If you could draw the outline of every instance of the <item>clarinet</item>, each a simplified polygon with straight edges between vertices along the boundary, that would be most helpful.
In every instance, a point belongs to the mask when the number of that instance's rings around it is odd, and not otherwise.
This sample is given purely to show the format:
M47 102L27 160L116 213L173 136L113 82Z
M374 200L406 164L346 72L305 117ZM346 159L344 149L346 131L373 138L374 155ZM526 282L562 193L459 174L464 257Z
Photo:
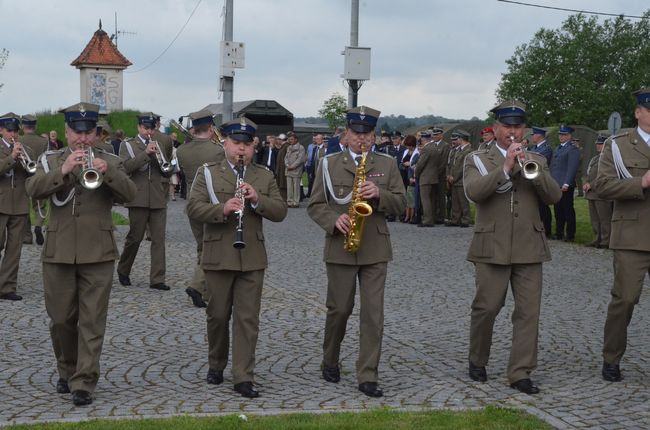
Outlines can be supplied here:
M244 194L242 189L244 172L244 162L243 157L238 158L237 171L237 178L236 183L235 198L239 199L242 204L242 208L235 212L237 216L237 225L235 233L235 240L233 243L233 247L237 249L245 248L246 244L243 239L243 217L245 202Z

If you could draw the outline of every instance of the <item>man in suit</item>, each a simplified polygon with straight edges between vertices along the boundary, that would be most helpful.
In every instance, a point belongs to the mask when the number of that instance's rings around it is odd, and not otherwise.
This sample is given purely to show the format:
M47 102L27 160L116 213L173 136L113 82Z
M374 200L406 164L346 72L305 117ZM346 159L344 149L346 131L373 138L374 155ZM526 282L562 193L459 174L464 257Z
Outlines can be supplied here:
M551 257L538 212L538 198L551 205L561 198L560 188L551 176L544 157L537 154L527 154L540 165L540 174L534 179L523 178L517 159L524 156L522 144L526 117L526 105L516 100L508 100L492 109L496 120L494 127L496 142L491 148L469 154L465 159L464 186L467 197L476 204L476 221L467 259L475 264L476 276L476 292L471 308L469 363L469 375L472 380L483 382L487 380L486 367L489 357L495 320L504 303L509 283L513 292L514 302L512 347L506 375L511 387L527 394L537 394L539 390L529 377L537 364L537 345L542 283L542 262L549 261Z
M287 203L281 196L272 173L263 167L250 163L254 155L253 137L257 126L251 121L243 117L222 125L221 130L226 137L224 144L225 159L219 163L208 163L198 170L187 205L188 216L205 224L204 243L202 262L210 298L206 312L209 359L208 384L221 384L224 380L223 372L228 360L229 338L229 321L232 314L232 374L235 391L248 398L258 397L259 393L254 387L255 352L259 329L259 315L264 274L267 263L263 232L263 218L280 223L287 215ZM242 237L245 246L235 245L237 238L236 232L240 215L244 224ZM243 178L240 188L240 196L235 195L239 175Z
M117 268L118 280L122 286L131 286L130 273L147 226L149 226L151 237L150 288L160 290L170 290L169 286L165 284L165 273L166 267L165 246L166 213L168 193L168 181L163 181L171 175L171 168L164 172L156 154L160 151L166 152L165 145L159 143L153 138L157 120L154 113L145 113L138 116L138 136L122 142L119 155L124 162L124 168L138 187L138 193L135 199L125 204L129 211L129 231L126 237L124 247ZM171 154L165 154L167 162L171 159Z
M545 157L548 166L550 167L553 154L553 150L546 140L546 130L540 127L532 127L532 140L534 145L530 149L531 152L537 153ZM539 211L540 217L544 225L546 237L551 238L552 226L552 217L550 207L539 200Z
M343 129L337 126L335 129L333 136L328 139L327 148L327 152L326 150L327 155L334 153L343 151L346 146L343 140L343 135L342 137Z
M21 119L21 123L23 135L20 139L21 144L31 149L30 153L33 157L33 161L37 161L41 154L47 150L49 140L36 134L36 130L37 118L32 115L23 115ZM34 211L34 233L37 245L43 245L44 241L42 230L46 208L41 202L32 198L31 205ZM26 216L23 244L31 244L33 241L30 216Z
M298 208L301 196L302 182L301 184L303 169L306 159L306 152L304 147L299 142L295 133L291 131L287 133L288 137L288 144L284 158L282 161L285 165L285 173L287 184L287 197L288 207L293 208Z
M308 176L308 187L307 196L308 198L311 194L315 177L316 169L321 151L320 151L323 146L323 137L320 133L313 136L313 140L311 144L307 147L307 156L305 164L305 170Z
M265 145L263 152L263 156L261 165L265 166L268 169L275 174L276 168L277 159L277 155L281 145L281 141L275 136L267 136L268 145Z
M580 152L571 142L572 138L573 128L563 125L559 129L559 134L560 146L554 151L550 167L551 173L555 181L560 185L562 192L562 198L554 207L554 211L556 222L556 233L553 238L570 242L575 241L576 223L576 219L574 205L574 192L576 184L575 180L580 162Z
M308 208L308 214L325 232L325 260L328 279L327 298L327 314L323 347L322 376L326 381L335 383L340 381L340 347L345 334L347 322L353 308L357 277L359 281L360 303L360 337L359 358L357 362L357 378L359 390L370 397L379 397L384 394L378 386L378 368L380 359L383 330L383 314L384 288L388 263L392 258L392 249L385 216L402 214L406 205L405 192L401 177L394 158L368 150L374 141L374 131L380 112L364 106L349 109L346 116L347 121L346 138L348 142L348 150L327 156L321 162ZM352 225L348 210L354 194L373 208L372 214L366 217L362 240L357 251L349 251L343 248ZM354 181L360 162L365 162L365 181L355 190L358 184Z
M438 196L439 189L438 185L440 176L439 172L442 165L441 161L442 153L432 141L432 134L428 129L421 133L421 144L420 155L414 171L415 175L420 191L420 197L423 215L421 224L417 225L420 227L434 227L435 219L437 212L437 206L440 200Z
M50 320L50 333L59 375L56 391L60 393L72 393L72 402L78 406L89 405L100 375L100 360L115 262L118 257L111 212L114 201L127 202L136 196L136 186L128 177L119 158L98 149L93 150L99 106L87 103L78 103L61 111L65 117L68 148L44 153L41 158L36 174L27 180L27 191L33 199L50 199L51 212L42 257L43 283L46 309ZM104 179L98 189L88 190L82 187L78 178L80 171L87 165L87 149L94 151L93 166Z
M650 182L650 87L646 87L634 93L637 105L634 112L638 125L635 130L612 137L605 145L600 158L595 187L598 193L602 198L614 200L609 246L613 250L614 281L604 329L603 363L602 376L606 381L618 381L622 379L620 363L627 347L627 328L631 320L634 308L638 302L646 275L650 273Z
M276 138L279 144L278 151L276 157L275 173L275 177L281 196L287 201L287 185L286 166L284 162L287 152L288 147L287 138L287 134L282 133Z
M454 153L449 174L446 179L452 190L452 216L447 226L459 226L463 228L469 227L470 219L470 211L469 202L466 197L463 186L463 178L464 158L473 150L469 141L471 135L463 130L456 130L452 135L452 139L456 138L457 144L457 149Z
M600 156L607 137L603 135L598 135L595 143L596 149L596 153L589 162L587 167L586 174L583 180L583 188L585 199L588 201L590 218L594 240L585 246L608 249L609 245L611 226L613 204L611 200L607 200L602 198L595 187L594 183L598 174L598 168Z
M214 121L212 112L205 110L190 113L189 116L192 121L192 140L178 147L176 154L180 168L188 182L188 187L191 188L196 173L203 164L211 162L220 163L225 157L222 145L212 142ZM204 298L208 299L205 283L205 277L201 265L201 260L203 245L204 224L190 217L189 223L197 244L197 264L194 269L194 274L190 285L185 291L192 300L194 306L201 308L207 307Z
M19 139L18 132L20 124L20 117L11 112L0 116L0 237L4 243L4 255L0 264L0 299L15 301L22 300L22 296L17 294L17 280L24 235L24 225L29 214L29 200L25 190L25 182L29 174L25 168L26 163L23 156L23 151L33 158L30 147L22 145Z

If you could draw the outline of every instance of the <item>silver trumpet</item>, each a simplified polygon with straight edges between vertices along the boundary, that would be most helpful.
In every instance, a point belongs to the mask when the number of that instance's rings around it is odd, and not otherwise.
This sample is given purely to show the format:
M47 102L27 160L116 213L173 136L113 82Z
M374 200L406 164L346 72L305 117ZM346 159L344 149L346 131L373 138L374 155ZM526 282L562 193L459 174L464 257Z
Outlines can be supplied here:
M21 144L13 139L12 140L12 145L19 143L20 145L20 154L19 156L20 162L24 170L30 175L35 173L37 169L37 163L32 160L27 152Z
M519 149L523 154L523 159L518 154L517 159L519 164L523 175L527 180L532 180L538 177L541 171L541 167L539 163L530 157L529 153L523 146ZM515 140L514 136L510 136L511 142L514 142Z
M103 176L101 172L93 166L95 157L93 152L92 147L88 146L85 151L86 151L86 157L85 155L86 162L82 170L79 175L79 180L81 185L85 188L89 190L94 190L100 187L103 181Z
M171 164L166 158L158 142L156 141L152 141L152 143L154 143L156 147L156 158L160 167L161 172L165 174L171 172L173 168Z

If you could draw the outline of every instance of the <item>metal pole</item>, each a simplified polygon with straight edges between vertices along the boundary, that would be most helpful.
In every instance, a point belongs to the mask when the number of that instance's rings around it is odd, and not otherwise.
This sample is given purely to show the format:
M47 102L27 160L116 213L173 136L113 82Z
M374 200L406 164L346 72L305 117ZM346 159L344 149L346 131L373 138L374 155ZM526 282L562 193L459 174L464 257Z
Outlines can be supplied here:
M350 41L350 47L358 47L359 25L359 0L351 0L351 18ZM358 84L358 80L348 80L349 87L348 92L348 108L352 108L357 106Z
M229 76L224 76L222 81L223 95L223 109L222 122L226 122L233 119L233 98L234 78ZM224 20L224 41L233 41L233 0L226 0L225 4L226 8Z

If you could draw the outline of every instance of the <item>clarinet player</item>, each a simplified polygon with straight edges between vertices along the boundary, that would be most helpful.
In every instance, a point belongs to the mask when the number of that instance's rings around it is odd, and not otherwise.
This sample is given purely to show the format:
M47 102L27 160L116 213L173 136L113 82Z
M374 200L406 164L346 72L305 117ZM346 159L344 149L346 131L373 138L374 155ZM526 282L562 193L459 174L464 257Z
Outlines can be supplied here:
M263 218L279 223L287 215L287 204L280 194L272 172L263 167L251 163L254 153L253 139L257 126L245 117L221 125L221 131L224 136L225 159L220 162L207 163L198 169L190 194L187 211L189 217L205 224L203 243L202 267L205 273L206 285L210 299L206 307L209 369L207 375L207 384L219 385L224 382L224 370L228 362L229 342L229 321L232 314L232 381L236 392L247 398L259 397L259 393L254 387L255 352L259 328L260 303L265 270L267 263L263 232Z
M392 258L392 250L386 216L402 214L406 205L405 191L400 173L393 157L384 154L368 151L375 140L374 131L380 112L365 106L350 109L346 115L347 127L344 138L348 146L346 150L326 156L320 163L316 176L307 213L326 232L324 257L328 279L327 298L327 311L321 368L323 380L336 384L341 379L340 346L345 334L347 321L353 309L357 278L359 279L360 302L360 347L356 370L358 389L367 396L380 397L384 394L378 385L378 371L383 333L383 316L384 288L388 263ZM369 204L373 212L362 221L349 215L349 205L364 202ZM355 230L352 224L362 222L363 230L354 233L360 241L355 250L348 250L350 232ZM354 193L353 184L359 185ZM365 180L359 180L360 175L365 176Z

